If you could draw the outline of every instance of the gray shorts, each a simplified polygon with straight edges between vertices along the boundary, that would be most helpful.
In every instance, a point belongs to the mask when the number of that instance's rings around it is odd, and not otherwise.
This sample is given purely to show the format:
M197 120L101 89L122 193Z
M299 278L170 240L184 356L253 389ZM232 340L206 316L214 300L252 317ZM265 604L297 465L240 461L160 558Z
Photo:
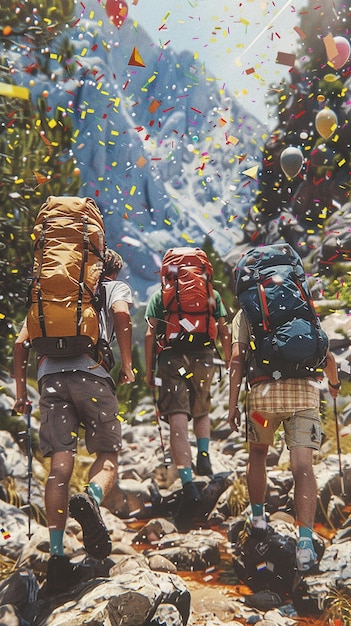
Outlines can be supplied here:
M67 451L77 452L78 429L81 424L85 429L85 442L89 453L102 452L118 452L121 447L121 422L117 419L118 411L118 404L114 388L108 379L99 377L80 371L49 374L43 377L39 382L41 423L40 430L40 446L43 456L52 456L53 452Z
M183 413L188 415L188 419L202 417L209 413L211 400L210 389L216 366L213 362L214 353L211 349L185 354L175 353L171 350L164 350L159 356L157 376L160 381L158 406L163 420L168 422L168 416L177 413Z
M281 423L285 432L285 438L286 444L289 450L293 447L306 447L319 450L321 443L321 422L318 408L310 408L312 409L299 410L293 413L272 413L264 411L258 411L255 409L249 411L247 421L248 441L254 443L273 445L274 441L274 435Z

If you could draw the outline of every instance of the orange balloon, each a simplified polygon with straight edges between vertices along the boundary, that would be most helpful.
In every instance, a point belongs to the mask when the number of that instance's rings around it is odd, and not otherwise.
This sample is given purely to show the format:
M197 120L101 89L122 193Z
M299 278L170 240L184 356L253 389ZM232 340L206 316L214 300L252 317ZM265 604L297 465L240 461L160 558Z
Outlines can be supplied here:
M337 127L338 122L336 114L330 109L325 108L319 111L315 119L315 125L318 132L323 138L327 139L332 136Z

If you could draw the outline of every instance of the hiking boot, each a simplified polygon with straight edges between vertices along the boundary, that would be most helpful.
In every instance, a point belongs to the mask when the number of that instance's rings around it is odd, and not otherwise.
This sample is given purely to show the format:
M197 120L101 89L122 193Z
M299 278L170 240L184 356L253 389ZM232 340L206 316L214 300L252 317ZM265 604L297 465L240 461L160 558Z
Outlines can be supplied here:
M104 523L98 506L94 498L86 493L79 493L71 498L69 505L69 511L72 517L81 525L83 533L83 540L85 548L88 554L98 560L103 560L111 553L112 545L109 533Z
M296 549L296 562L298 571L305 573L310 571L318 562L317 554L315 552L312 540L308 538L303 538L298 541Z
M79 564L75 564L71 563L68 557L54 554L50 557L47 564L46 589L48 594L57 594L71 591L73 587L77 585L81 582L89 579L90 568L86 568Z
M191 480L183 485L183 491L179 507L174 516L175 523L179 532L186 532L191 529L194 524L194 519L199 516L201 508L201 496L195 484Z
M208 452L202 451L204 452L198 452L197 459L196 467L196 471L197 475L202 476L213 476L213 473L209 455Z

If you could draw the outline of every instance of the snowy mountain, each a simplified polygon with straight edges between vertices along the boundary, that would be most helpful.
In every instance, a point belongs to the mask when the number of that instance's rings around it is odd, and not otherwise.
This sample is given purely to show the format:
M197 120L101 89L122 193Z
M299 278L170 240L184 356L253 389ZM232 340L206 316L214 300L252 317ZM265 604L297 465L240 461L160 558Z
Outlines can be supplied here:
M26 69L35 61L36 51L14 45L8 53L17 70L13 77L17 83L30 88L32 101L36 102L45 93L48 118L54 117L57 108L72 119L74 127L72 148L81 174L81 195L93 196L104 214L108 245L118 249L126 263L128 280L142 302L158 280L158 272L162 256L166 249L175 245L202 245L205 237L210 236L219 255L225 258L243 238L246 219L255 202L263 147L268 131L236 102L188 51L178 55L167 45L156 45L140 27L136 28L128 19L120 30L112 26L101 6L96 2L92 19L80 19L52 42L46 54L50 70L47 75L38 71L34 78ZM64 68L59 62L61 50L67 38L74 52Z

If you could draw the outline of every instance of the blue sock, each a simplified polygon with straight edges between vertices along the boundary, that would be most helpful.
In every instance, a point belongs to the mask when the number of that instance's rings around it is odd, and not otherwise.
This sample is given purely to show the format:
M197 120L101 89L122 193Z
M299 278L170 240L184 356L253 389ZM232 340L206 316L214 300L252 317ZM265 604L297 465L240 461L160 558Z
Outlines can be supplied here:
M96 483L92 481L88 484L88 486L86 490L89 495L94 498L99 507L103 498L103 492L101 486Z
M201 455L202 452L208 453L210 439L205 437L203 437L198 439L197 440L197 447L198 451Z
M178 474L181 479L182 485L192 481L192 472L191 468L178 468Z
M264 513L264 504L251 504L252 513L253 517L263 517Z
M57 555L64 556L63 541L64 530L58 530L54 529L56 530L49 530L50 546L50 554L53 555Z
M307 538L312 540L312 532L313 532L312 528L305 526L301 525L300 527L299 525L299 538L307 539Z

